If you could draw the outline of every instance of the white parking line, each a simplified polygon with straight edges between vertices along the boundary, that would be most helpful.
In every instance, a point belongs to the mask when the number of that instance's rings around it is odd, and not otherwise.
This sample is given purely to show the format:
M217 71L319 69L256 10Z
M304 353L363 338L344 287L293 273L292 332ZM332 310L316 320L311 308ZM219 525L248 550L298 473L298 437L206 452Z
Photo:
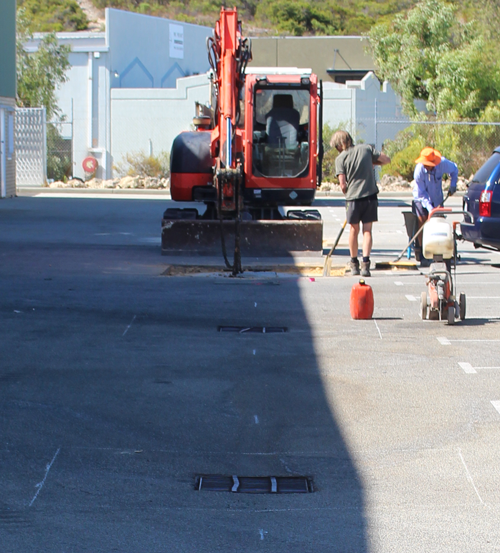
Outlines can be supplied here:
M476 370L473 368L471 364L463 362L458 362L459 366L463 369L465 373L470 374L476 374Z
M500 401L498 400L493 400L495 401L491 401L491 403L496 410L500 413Z
M494 343L500 342L500 340L494 339L463 339L465 340L455 339L451 340L446 338L447 337L437 337L437 340L443 345L451 345L451 342L458 342L462 343L479 342L481 343L486 342L496 342Z
M484 367L474 367L469 363L459 362L458 364L464 371L465 372L469 374L473 374L477 373L478 370L499 370L500 366Z
M417 298L415 296L411 295L405 295L405 296L408 300L408 301L412 302L416 302L417 300Z
M395 281L394 284L397 286L403 286L403 282L399 281Z

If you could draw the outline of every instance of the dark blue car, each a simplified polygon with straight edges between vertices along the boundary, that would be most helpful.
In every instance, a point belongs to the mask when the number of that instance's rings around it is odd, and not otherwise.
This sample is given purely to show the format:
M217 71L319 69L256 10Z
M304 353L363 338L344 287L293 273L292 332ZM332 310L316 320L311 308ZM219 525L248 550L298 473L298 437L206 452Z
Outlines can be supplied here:
M467 241L471 242L477 247L483 247L500 251L500 146L494 150L492 155L475 174L464 196L464 210L472 214L472 219L467 214L461 226L463 238Z

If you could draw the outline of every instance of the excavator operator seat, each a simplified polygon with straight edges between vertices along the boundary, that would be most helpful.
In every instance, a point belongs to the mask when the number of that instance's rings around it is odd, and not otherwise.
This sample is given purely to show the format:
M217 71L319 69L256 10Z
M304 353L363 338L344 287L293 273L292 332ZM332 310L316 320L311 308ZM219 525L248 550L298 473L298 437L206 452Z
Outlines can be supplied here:
M273 108L266 114L266 124L267 144L275 146L281 146L288 149L296 147L300 121L300 115L293 105L293 98L291 94L275 94L273 98Z

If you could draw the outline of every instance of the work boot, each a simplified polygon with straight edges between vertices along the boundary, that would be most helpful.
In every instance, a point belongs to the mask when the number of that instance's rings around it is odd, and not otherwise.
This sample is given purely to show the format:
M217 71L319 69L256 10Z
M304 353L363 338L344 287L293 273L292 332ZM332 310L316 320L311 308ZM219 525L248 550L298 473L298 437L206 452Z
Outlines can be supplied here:
M360 275L364 277L369 277L371 276L370 269L370 261L365 262L364 260L361 264L361 270Z
M352 258L348 265L352 276L359 276L360 274L360 266L358 258L353 261Z

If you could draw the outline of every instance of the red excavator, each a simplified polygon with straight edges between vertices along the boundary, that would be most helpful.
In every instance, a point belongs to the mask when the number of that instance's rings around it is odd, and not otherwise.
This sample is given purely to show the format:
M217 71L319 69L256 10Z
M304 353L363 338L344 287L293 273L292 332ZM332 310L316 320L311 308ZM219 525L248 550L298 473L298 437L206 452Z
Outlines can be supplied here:
M204 209L189 208L170 208L165 211L162 223L162 254L172 254L182 252L212 253L216 244L221 245L226 265L235 275L242 272L241 253L260 256L322 250L322 221L318 211L311 209L286 209L282 206L310 206L321 181L322 142L317 138L322 136L321 84L310 69L286 68L250 68L246 65L252 58L250 41L242 36L236 9L222 8L213 36L207 41L210 64L213 72L211 80L211 107L197 105L198 112L193 121L196 130L183 132L174 139L171 152L171 195L173 200L183 202L202 202ZM234 262L230 264L226 251L226 241L234 239Z

